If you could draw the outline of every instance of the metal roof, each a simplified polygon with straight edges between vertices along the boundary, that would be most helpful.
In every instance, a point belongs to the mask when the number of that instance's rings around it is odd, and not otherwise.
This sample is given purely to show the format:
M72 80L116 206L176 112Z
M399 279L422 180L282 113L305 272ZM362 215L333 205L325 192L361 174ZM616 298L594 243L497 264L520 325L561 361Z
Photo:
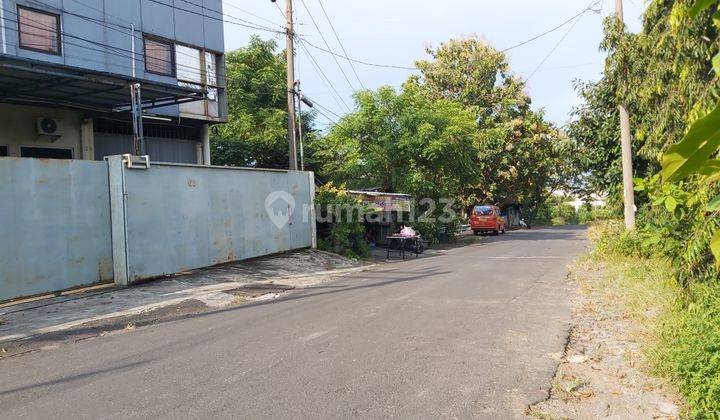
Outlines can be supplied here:
M0 53L0 102L58 106L91 110L101 112L117 112L130 110L130 97L129 84L140 83L142 87L143 110L205 99L207 95L201 90L184 87L171 84L138 79L122 75L85 69L13 56Z
M410 194L392 193L387 193L376 191L351 190L347 190L347 193L352 194L360 195L375 196L385 196L403 198L411 198Z

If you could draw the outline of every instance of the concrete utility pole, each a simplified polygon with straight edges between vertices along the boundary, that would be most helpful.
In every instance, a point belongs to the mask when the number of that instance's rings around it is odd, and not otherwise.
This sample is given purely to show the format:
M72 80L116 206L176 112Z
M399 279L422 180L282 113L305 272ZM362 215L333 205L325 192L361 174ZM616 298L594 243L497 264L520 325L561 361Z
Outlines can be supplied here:
M623 176L624 196L624 214L626 229L631 231L635 226L635 211L632 156L632 140L629 114L625 105L622 103L618 106L620 118L620 126ZM623 7L623 0L616 0L616 14L619 21L624 24Z
M288 113L289 170L297 170L296 120L295 89L294 60L294 40L293 17L293 11L292 0L286 0L286 27L287 45L286 49L287 71L287 91Z

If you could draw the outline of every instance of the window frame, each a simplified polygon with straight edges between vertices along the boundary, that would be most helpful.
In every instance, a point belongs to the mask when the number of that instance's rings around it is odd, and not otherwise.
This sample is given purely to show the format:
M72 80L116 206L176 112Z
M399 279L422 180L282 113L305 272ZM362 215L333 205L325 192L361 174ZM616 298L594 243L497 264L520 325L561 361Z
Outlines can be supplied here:
M31 146L25 145L20 145L20 152L19 156L23 158L29 158L22 155L24 149L33 150L37 150L42 149L47 150L49 149L66 151L70 153L70 158L36 158L39 159L44 159L67 160L75 160L75 151L73 147L55 146L46 146L48 145L41 146L35 145Z
M203 80L200 82L187 80L178 78L178 82L182 82L204 87L217 88L221 88L220 83L221 79L220 74L220 67L218 63L219 58L223 56L223 53L214 50L183 42L178 41L174 41L174 46L180 46L197 50L200 52L200 68L201 76ZM211 54L215 61L215 66L216 73L215 75L216 83L212 84L208 83L207 70L207 61L206 54ZM177 48L175 48L174 55L175 66L174 67L177 75L177 61L176 56L177 52Z
M176 54L175 42L165 38L143 33L143 54L145 70L148 73L170 77L177 77L176 60L175 54ZM156 43L168 45L170 48L170 73L164 73L148 69L148 65L147 42L148 40Z
M62 56L63 52L62 39L62 18L61 14L48 11L32 7L30 7L18 4L17 6L18 44L18 48L25 50L47 54L57 56ZM20 14L22 9L29 11L50 16L55 18L57 25L55 36L57 37L57 52L45 50L40 48L36 48L25 46L23 46L23 41Z
M201 78L200 82L181 79L177 67L177 48L175 48L175 62L176 78L179 85L184 86L191 87L203 90L207 95L211 90L215 90L215 99L206 98L203 102L204 106L204 113L200 114L191 112L185 112L183 113L190 116L208 118L214 120L221 118L220 101L220 91L225 88L223 83L224 79L220 63L223 53L214 50L183 42L175 41L175 47L180 46L199 51L199 69ZM216 83L210 84L209 82L207 61L208 55L214 60L213 66L215 70L214 78ZM216 104L217 110L217 116L211 114L211 103ZM183 114L182 103L179 111Z
M0 157L8 157L9 155L9 146L4 144L0 144Z

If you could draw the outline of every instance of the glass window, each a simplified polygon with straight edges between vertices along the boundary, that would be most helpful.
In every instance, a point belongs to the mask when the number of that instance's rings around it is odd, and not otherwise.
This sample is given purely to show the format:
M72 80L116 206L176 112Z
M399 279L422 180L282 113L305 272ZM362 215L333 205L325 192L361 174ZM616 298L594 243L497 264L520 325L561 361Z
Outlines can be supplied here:
M19 43L21 48L60 55L61 51L60 46L60 16L56 14L46 12L19 6L18 11Z
M4 157L8 156L8 148L9 147L0 145L0 157Z
M477 215L492 215L493 213L493 207L489 206L476 206L474 209L474 214Z
M145 50L145 65L148 72L166 75L174 76L173 44L165 41L149 38L144 38Z
M205 71L207 79L207 84L210 86L217 86L217 59L215 54L210 52L205 52Z
M176 60L177 76L178 80L200 84L203 84L203 78L201 60L201 50L183 45L176 45Z

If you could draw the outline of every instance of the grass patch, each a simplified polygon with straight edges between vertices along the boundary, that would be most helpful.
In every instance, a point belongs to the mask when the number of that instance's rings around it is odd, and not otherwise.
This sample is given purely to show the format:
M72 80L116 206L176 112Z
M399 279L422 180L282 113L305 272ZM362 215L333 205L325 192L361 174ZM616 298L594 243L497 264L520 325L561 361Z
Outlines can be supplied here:
M683 289L672 276L673 272L668 262L662 259L616 252L625 248L629 239L626 234L616 234L594 228L590 230L597 246L586 262L597 266L603 269L606 292L624 306L627 315L637 320L640 326L644 353L650 372L671 382L686 398L687 416L691 418L707 418L720 419L720 285L693 283Z

